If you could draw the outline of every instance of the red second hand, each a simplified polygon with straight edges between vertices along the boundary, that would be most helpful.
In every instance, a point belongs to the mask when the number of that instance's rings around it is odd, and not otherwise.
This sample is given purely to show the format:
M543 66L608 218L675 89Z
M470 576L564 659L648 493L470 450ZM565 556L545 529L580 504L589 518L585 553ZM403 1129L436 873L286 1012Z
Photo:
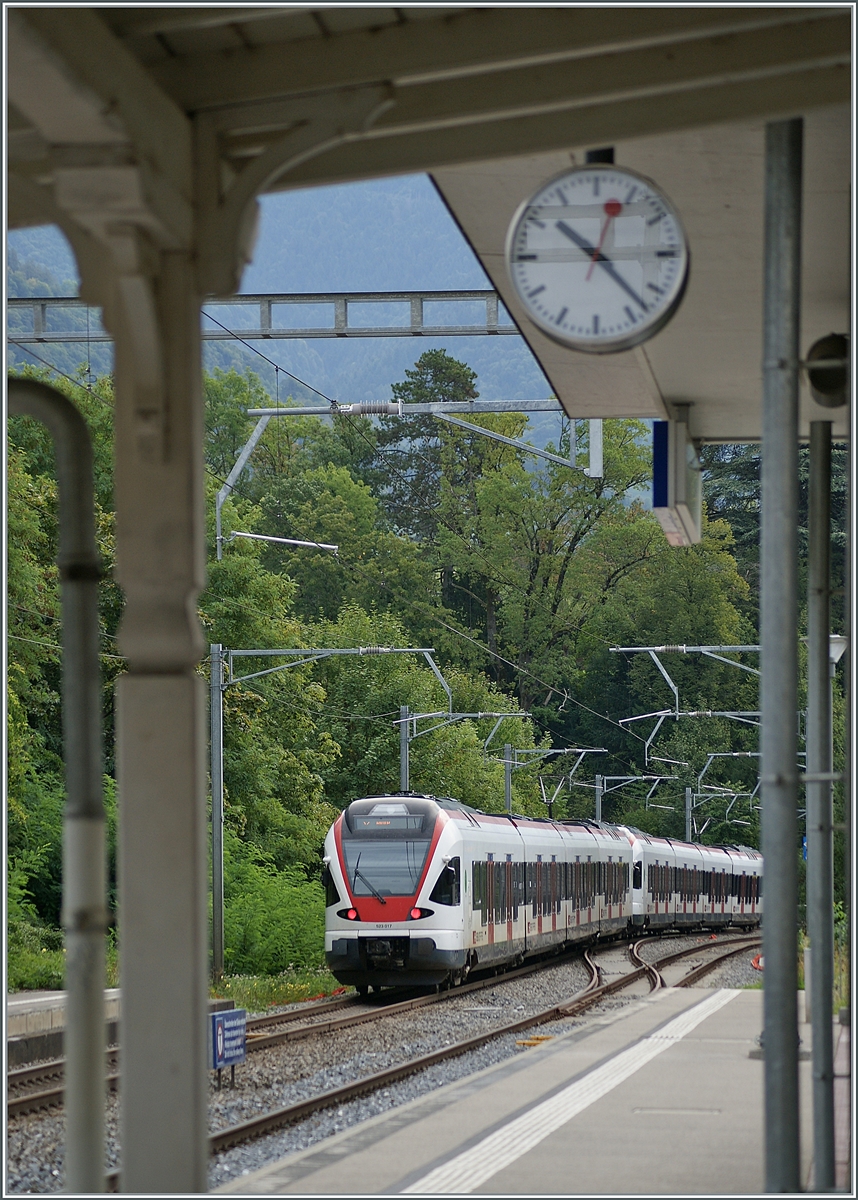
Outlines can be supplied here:
M585 277L586 282L590 279L595 264L601 251L611 220L621 212L622 208L622 203L615 199L610 199L604 203L604 208L607 218L604 225L598 245L594 251L588 271Z

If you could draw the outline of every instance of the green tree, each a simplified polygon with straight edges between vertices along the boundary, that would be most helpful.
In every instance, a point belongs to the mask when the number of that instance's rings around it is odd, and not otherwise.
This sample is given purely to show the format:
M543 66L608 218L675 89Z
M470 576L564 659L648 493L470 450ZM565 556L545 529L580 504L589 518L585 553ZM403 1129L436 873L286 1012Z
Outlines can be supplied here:
M581 628L594 609L604 603L605 596L651 554L660 535L652 520L644 517L638 505L627 505L624 497L645 478L648 465L639 422L611 422L605 429L605 477L591 480L553 464L537 471L526 470L517 453L484 461L484 468L465 488L445 475L442 486L442 512L446 518L439 528L439 555L453 564L454 587L466 588L478 616L477 631L484 636L488 648L515 665L496 667L497 679L516 688L523 707L532 708L547 682L564 692L576 683L576 648Z
M324 700L324 690L312 682L303 668L290 668L226 687L224 697L224 818L245 842L261 850L278 869L294 863L313 866L334 811L325 802L321 769L336 758L340 750L327 734L317 728L313 716ZM305 632L290 612L295 587L288 578L267 571L259 560L259 543L238 542L222 561L210 564L208 585L200 600L201 618L211 641L234 650L301 648ZM235 659L236 676L251 675L279 664L268 657Z
M381 497L393 528L419 540L431 540L436 532L441 470L439 423L433 416L385 416L379 421L378 448L390 467ZM440 349L426 352L418 360L413 370L406 370L406 380L392 384L393 399L403 404L464 402L478 398L475 372Z
M319 663L317 673L328 699L318 718L344 752L326 780L328 797L340 808L359 796L398 789L400 773L399 709L405 704L415 713L444 712L448 705L447 695L421 655L371 655L332 657ZM414 790L450 796L492 812L504 808L503 767L497 757L504 742L523 748L535 747L532 723L520 717L518 706L486 678L445 665L444 673L452 692L453 709L457 712L511 712L495 733L491 752L483 753L483 744L495 726L495 718L443 724L443 718L421 722L419 730L430 730L411 742L410 766L411 786ZM321 622L315 627L316 645L342 648L377 645L399 647L411 644L404 627L392 614L368 611L349 604L333 622ZM517 811L540 811L535 771L516 773L515 791Z

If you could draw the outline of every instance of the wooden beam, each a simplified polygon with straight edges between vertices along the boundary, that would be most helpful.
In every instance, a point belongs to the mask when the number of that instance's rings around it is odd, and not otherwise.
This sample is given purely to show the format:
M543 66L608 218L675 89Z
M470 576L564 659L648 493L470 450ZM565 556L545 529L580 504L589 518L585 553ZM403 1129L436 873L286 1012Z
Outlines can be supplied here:
M394 95L395 103L373 124L371 137L532 115L620 100L633 104L659 94L674 94L679 101L685 92L716 84L746 83L773 75L850 61L851 26L848 15L829 19L799 22L782 27L684 42L677 45L593 56L578 61L572 71L567 63L555 63L398 88ZM229 153L248 153L279 138L301 118L310 119L322 105L345 92L263 102L222 109L211 116L222 136L228 138Z
M554 61L570 61L593 54L678 43L687 39L776 27L794 21L818 19L844 10L827 8L586 8L574 6L565 8L520 8L472 9L426 21L409 22L325 38L311 38L174 58L151 65L151 75L186 113L231 104L383 81L403 84L453 78Z
M144 7L114 8L102 9L99 14L119 38L128 39L161 33L215 28L238 23L247 24L261 20L281 18L312 10L295 6L244 7L240 6L215 8L205 6L193 7L176 7L168 6L163 8Z
M443 166L566 149L573 146L608 144L621 140L728 122L803 112L812 108L851 100L851 68L845 64L794 72L746 82L715 83L683 92L680 98L671 94L643 97L631 105L626 99L606 100L572 109L405 133L401 136L376 137L371 133L299 165L269 191L284 187L318 185L383 175L424 171Z
M61 80L66 90L76 86L79 94L93 97L92 120L98 119L100 126L113 126L115 139L131 141L136 151L189 205L192 199L191 150L191 128L188 119L154 81L133 55L119 42L90 8L53 7L17 9L16 17L28 33L34 56L39 58L33 78L16 80L16 104L40 127L40 121L17 98L20 93L28 94L30 110L37 104L37 91L57 88ZM94 143L107 138L82 132L69 140ZM12 57L9 62L10 94L18 65ZM63 107L54 101L48 107L59 121ZM54 143L63 140L44 129L47 140Z
M823 21L807 21L785 26L618 53L602 54L577 61L571 70L568 63L555 63L397 89L396 104L374 124L373 135L389 130L426 129L445 123L467 124L472 121L495 120L568 108L588 107L600 102L624 100L632 105L649 96L674 94L680 104L687 92L714 85L746 83L780 73L851 62L851 20L848 14Z

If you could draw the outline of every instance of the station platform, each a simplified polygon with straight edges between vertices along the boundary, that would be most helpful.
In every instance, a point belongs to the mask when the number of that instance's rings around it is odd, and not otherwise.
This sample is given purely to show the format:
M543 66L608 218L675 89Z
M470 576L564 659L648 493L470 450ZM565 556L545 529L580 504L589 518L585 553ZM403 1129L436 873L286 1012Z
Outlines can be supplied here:
M217 1189L235 1194L364 1195L746 1195L764 1192L763 1131L763 1065L757 1041L763 1024L762 991L668 988L505 1061L364 1122ZM811 1063L804 1053L800 1064L802 1184L808 1188L812 1169ZM847 1185L849 1120L847 1082L839 1091L838 1185ZM838 1070L850 1062L848 1027L836 1025ZM801 1025L802 1051L810 1050L810 1026Z
M65 1028L66 995L63 990L13 993L6 997L7 1036L12 1037L45 1032ZM105 1017L107 1021L118 1020L120 1013L120 989L106 989L105 994Z
M66 992L59 990L11 993L6 996L7 1061L8 1067L17 1067L37 1060L59 1058L64 1053L64 1033L66 1022ZM106 1038L108 1044L114 1044L118 1041L121 1013L121 989L113 988L104 991ZM234 1007L233 1000L209 1000L210 1011Z

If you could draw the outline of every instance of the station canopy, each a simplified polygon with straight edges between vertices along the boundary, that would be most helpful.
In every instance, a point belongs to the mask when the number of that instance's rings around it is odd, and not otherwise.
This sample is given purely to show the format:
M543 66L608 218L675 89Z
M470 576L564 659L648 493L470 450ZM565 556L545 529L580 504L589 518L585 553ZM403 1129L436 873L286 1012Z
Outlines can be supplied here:
M428 170L567 411L575 417L668 417L685 404L693 438L742 442L760 437L764 130L769 118L805 117L801 354L820 336L850 330L851 16L849 7L325 8L320 7L9 9L9 223L22 225L55 218L58 205L95 238L105 238L108 222L130 221L164 244L186 241L198 199L202 293L224 295L234 290L253 241L249 231L238 229L238 250L205 219L206 206L226 208L260 192ZM617 163L652 177L681 213L692 251L688 291L674 320L642 348L598 358L561 347L530 323L513 296L504 265L504 240L515 208L547 178L585 160L587 150L611 146ZM168 131L176 121L191 129L196 149L215 149L193 179L171 164ZM811 419L833 420L835 437L847 434L846 409L819 409L802 380L802 432Z

